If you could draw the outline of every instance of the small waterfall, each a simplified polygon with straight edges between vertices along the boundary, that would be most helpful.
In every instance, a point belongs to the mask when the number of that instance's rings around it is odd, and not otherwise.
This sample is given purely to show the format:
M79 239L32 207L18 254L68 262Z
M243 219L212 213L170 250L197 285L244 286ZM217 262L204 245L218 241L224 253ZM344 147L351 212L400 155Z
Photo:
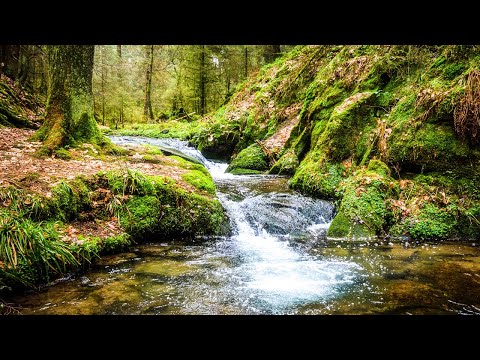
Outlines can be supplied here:
M221 290L238 300L240 307L247 307L252 313L284 313L292 306L330 296L336 293L339 287L352 282L357 274L359 266L353 263L343 261L325 260L308 254L296 245L301 238L313 242L323 238L333 217L334 207L330 202L304 196L289 189L286 178L272 175L233 175L224 172L228 164L208 160L197 150L189 146L187 142L174 139L157 139L130 137L111 137L112 141L117 144L134 143L145 143L174 149L198 160L209 170L217 187L217 196L229 215L234 235L230 239L230 252L235 259L236 266L218 271L217 276L229 283L231 288Z

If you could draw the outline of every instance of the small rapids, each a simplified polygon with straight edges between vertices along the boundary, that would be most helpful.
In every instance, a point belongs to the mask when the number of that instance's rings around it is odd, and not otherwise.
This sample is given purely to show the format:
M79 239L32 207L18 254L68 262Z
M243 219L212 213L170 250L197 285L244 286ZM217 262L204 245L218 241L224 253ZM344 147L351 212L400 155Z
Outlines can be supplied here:
M352 282L359 267L356 263L323 259L311 256L294 243L301 241L314 242L323 237L334 215L334 208L331 203L323 200L310 198L289 190L284 177L268 175L233 175L224 172L228 164L208 160L196 149L188 146L187 142L173 139L159 139L120 137L111 137L115 144L144 143L178 151L199 160L209 170L217 187L217 196L229 215L233 232L231 237L221 240L229 243L231 260L234 266L221 269L217 275L222 278L235 280L224 284L224 290L236 299L237 306L247 307L250 311L262 313L283 313L295 305L324 298L335 293L339 287Z
M182 154L205 165L215 182L217 197L227 211L233 235L202 238L194 243L157 237L144 244L133 246L125 253L101 257L83 276L65 281L35 293L20 296L12 300L20 309L21 314L341 314L480 314L480 248L474 244L452 242L433 243L336 241L326 238L326 232L334 216L334 205L328 201L307 197L289 189L286 177L270 175L234 175L225 173L228 164L209 160L186 142L172 139L155 139L113 135L110 140L119 145L148 144L176 154Z

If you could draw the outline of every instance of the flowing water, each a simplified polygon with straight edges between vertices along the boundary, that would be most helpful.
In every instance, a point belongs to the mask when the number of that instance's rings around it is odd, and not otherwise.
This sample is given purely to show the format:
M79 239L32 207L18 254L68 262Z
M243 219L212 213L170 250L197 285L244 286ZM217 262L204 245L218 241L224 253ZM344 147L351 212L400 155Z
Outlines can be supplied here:
M103 257L85 275L63 281L40 292L22 296L13 300L23 314L480 314L480 250L475 243L444 242L438 243L415 242L345 241L326 239L325 233L334 215L334 207L330 202L303 196L289 189L285 177L266 175L233 175L225 173L226 164L207 160L196 150L179 140L127 137L111 137L116 144L145 143L179 150L205 164L214 179L217 189L217 196L229 214L233 231L231 236L206 238L188 242L176 241L166 238L152 238L148 244L133 246L129 252Z

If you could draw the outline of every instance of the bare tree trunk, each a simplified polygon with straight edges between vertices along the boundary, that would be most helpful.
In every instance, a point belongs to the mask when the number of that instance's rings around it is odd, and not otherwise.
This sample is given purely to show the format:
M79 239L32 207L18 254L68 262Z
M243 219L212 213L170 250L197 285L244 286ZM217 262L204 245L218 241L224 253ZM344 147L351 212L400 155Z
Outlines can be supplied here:
M152 81L153 59L153 45L151 45L146 47L146 59L147 63L146 72L146 80L145 95L144 110L144 114L147 119L152 119L154 118L151 101L151 87Z

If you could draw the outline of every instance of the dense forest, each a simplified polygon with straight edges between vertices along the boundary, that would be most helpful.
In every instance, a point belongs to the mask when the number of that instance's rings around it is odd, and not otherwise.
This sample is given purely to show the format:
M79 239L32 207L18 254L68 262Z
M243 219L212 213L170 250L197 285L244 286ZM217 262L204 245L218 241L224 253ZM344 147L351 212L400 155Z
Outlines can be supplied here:
M290 189L313 198L331 201L335 206L335 215L324 235L326 239L406 239L423 241L480 240L480 93L480 47L467 45L140 45L0 45L0 143L2 174L0 181L0 294L40 286L73 272L84 271L102 255L119 252L156 234L174 239L230 234L229 217L216 195L216 186L207 168L186 155L150 146L124 147L112 143L107 136L117 135L186 140L207 158L229 162L226 172L235 175L275 174L287 177Z

